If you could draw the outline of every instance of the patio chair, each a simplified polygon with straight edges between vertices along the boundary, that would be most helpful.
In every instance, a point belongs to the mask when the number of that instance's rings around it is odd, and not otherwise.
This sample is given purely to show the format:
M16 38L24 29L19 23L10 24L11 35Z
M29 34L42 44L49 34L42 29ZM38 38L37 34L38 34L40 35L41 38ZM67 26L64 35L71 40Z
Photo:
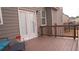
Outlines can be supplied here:
M14 42L12 41L10 45L10 47L9 51L24 51L25 49L25 42Z
M21 37L22 36L17 35L19 36L16 36L16 41L10 40L10 49L8 50L13 51L24 51L25 49L25 41L21 42L17 42L20 41Z
M0 51L4 51L9 45L10 41L9 42L8 38L0 38Z

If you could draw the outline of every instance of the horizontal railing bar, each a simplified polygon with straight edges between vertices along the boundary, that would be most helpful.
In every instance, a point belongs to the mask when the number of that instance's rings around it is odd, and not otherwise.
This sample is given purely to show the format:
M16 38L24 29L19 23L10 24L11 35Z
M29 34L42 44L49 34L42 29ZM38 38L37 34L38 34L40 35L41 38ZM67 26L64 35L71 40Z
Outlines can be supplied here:
M57 35L56 36L63 37L73 37L75 36L71 36L61 35ZM56 35L49 35L50 36L54 36ZM78 38L78 36L75 37ZM45 34L44 33L44 35L45 35Z
M79 26L79 25L53 25L51 26L39 26L42 27L61 27L70 26L74 27L75 26Z
M75 36L71 36L61 35L57 35L55 36L67 37L73 37ZM75 37L78 38L78 36Z
M64 37L73 37L75 36L71 36L63 35L57 35L55 36ZM50 36L54 36L56 35L52 35L42 34L45 35ZM78 36L75 37L78 38Z

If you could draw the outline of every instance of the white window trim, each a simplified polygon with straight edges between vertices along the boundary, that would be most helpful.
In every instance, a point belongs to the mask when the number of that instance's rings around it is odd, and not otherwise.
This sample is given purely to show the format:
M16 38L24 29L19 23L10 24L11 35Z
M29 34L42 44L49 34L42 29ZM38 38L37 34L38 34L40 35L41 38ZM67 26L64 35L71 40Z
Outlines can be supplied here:
M0 19L1 17L0 21L1 21L0 25L4 24L3 23L2 13L1 6L0 8Z
M46 13L46 11L44 10L41 11L41 26L46 26L47 24ZM45 20L45 24L42 24L42 19L43 17L44 18L43 16L42 18L42 12L43 11L45 11Z

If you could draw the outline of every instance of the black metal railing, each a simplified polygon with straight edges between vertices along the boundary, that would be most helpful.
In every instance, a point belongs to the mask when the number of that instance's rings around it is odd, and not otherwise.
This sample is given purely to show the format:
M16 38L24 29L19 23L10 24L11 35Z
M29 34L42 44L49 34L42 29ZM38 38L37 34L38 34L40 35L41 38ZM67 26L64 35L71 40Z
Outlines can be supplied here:
M41 30L41 35L51 35L56 37L60 36L61 37L71 37L75 39L78 38L78 33L79 27L78 29L79 25L54 25L52 26L40 26Z

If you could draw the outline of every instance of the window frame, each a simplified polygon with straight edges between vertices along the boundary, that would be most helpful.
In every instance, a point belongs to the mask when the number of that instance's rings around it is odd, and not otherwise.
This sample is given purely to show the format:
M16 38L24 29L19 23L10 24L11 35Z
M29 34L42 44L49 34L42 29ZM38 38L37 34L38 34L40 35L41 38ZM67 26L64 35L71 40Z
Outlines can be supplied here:
M1 7L0 8L0 19L1 17L0 21L0 25L4 25L3 24L2 12Z
M46 26L47 24L46 14L46 10L42 9L41 12L41 26ZM45 13L45 17L42 16L43 12L42 14L43 10ZM42 19L45 19L45 24L43 24Z

